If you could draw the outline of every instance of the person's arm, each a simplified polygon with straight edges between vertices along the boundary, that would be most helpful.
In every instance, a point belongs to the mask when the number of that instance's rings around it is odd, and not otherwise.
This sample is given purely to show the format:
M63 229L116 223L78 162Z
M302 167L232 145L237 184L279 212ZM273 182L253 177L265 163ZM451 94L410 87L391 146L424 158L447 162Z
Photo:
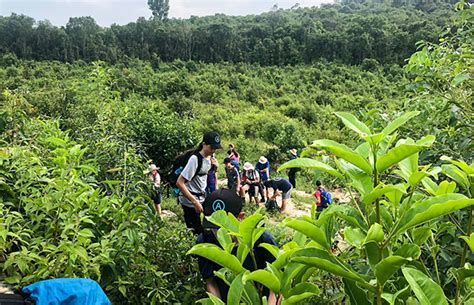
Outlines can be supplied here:
M215 188L217 191L218 187L218 180L217 171L217 167L216 170L214 173L215 183L214 181L215 185Z
M237 173L236 189L239 194L241 187L241 181L240 176L237 169L235 167L234 169Z
M214 277L211 278L207 279L206 280L206 291L221 299L221 297L220 292Z
M154 183L155 187L159 189L161 184L161 178L159 173L157 173L156 178L155 176Z
M192 203L197 213L199 213L203 212L203 208L201 204L194 195L192 195L185 185L186 180L185 179L182 175L180 175L177 180L176 184L183 195L186 198Z

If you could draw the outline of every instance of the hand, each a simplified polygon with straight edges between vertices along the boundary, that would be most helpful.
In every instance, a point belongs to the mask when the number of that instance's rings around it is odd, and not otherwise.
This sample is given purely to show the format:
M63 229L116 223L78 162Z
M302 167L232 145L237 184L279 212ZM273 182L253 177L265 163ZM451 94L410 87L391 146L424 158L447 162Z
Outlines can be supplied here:
M203 208L201 203L197 201L194 203L193 204L195 209L198 214L203 213Z

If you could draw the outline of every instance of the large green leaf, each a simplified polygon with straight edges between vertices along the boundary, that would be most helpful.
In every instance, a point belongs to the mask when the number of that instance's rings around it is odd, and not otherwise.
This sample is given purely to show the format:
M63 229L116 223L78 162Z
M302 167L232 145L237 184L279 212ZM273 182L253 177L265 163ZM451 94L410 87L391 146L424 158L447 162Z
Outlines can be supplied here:
M453 160L450 158L446 156L442 156L440 159L446 161L447 161L458 167L468 175L470 175L474 174L474 166L468 164L461 160Z
M240 222L239 231L240 235L242 236L243 242L244 243L246 244L248 248L253 249L254 244L253 243L253 233L254 231L262 220L263 220L264 216L261 214L257 212L257 213L250 215Z
M372 304L372 302L368 297L367 292L359 287L354 281L350 280L344 278L343 281L344 285L344 289L346 293L347 296L349 297L350 305L367 305Z
M413 144L404 143L401 141L399 141L397 146L391 149L385 154L378 159L376 165L377 171L380 173L384 171L393 165L414 154L431 145L434 141L434 136L428 136Z
M344 230L344 237L347 242L353 246L359 249L363 248L363 243L366 237L366 234L362 232L359 228L346 227Z
M363 171L357 167L346 161L342 159L336 159L335 161L337 166L346 176L350 178L350 185L352 186L363 196L370 192L373 188L373 183L371 173L369 174Z
M447 194L445 195L437 196L425 201L406 212L407 217L405 217L400 223L400 228L396 229L396 234L404 231L410 228L439 217L464 208L470 206L474 206L474 199L469 199L459 194ZM449 199L460 196L462 197L459 199Z
M365 195L362 200L365 204L370 204L382 196L390 192L394 192L394 191L398 192L402 194L406 193L405 190L402 185L386 185L380 184L375 188L370 192L371 193Z
M326 249L329 249L329 243L327 240L326 235L323 230L311 223L304 220L296 219L291 219L284 222L285 226L289 227L304 234Z
M274 292L277 293L280 291L280 282L278 278L273 274L270 272L266 270L257 270L250 273L246 273L243 277L243 281L246 282L250 280L258 282L262 284L267 287Z
M345 179L344 178L340 173L330 166L322 162L313 159L307 158L297 158L292 160L285 163L278 168L278 172L284 170L288 168L306 168L315 169L319 170L324 171L332 175L341 179Z
M237 258L231 254L228 253L217 246L212 244L202 243L204 244L198 244L194 246L187 253L187 255L198 255L216 263L221 266L225 267L229 269L237 274L245 271L246 270L241 264Z
M228 215L224 210L220 210L215 212L210 216L207 216L207 219L212 223L220 227L224 228L230 232L237 233L239 232L239 227L240 223L237 219L232 213L228 213Z
M362 136L369 135L372 133L370 129L363 123L356 118L353 114L346 112L336 112L335 115L339 117L346 126L356 132L360 135Z
M367 288L373 290L374 287L368 283L358 274L354 271L348 266L344 265L338 261L326 251L321 250L316 248L307 248L295 252L292 257L291 261L315 267L324 270L333 274L341 276L355 281Z
M283 300L282 305L289 304L294 304L299 302L307 298L314 296L319 295L320 292L318 287L316 285L309 283L299 283L288 292L289 297Z
M394 132L395 131L401 126L407 122L407 121L416 116L421 112L417 111L414 111L412 112L408 112L395 119L391 122L383 129L382 133L387 136Z
M242 302L241 301L242 294L244 290L243 273L241 273L236 276L232 282L228 291L227 304L232 305L238 305Z
M235 244L232 240L231 236L227 233L230 233L224 228L220 228L217 232L217 239L222 248L229 253L231 253L232 249L233 249Z
M378 263L375 267L375 273L377 280L379 284L384 285L387 280L389 280L392 275L397 272L399 268L411 260L404 257L398 256L390 256L385 258Z
M430 305L434 304L443 305L448 305L448 303L441 287L437 284L430 278L422 272L418 270L411 268L402 268L402 271L405 277L411 288L415 294L421 305Z
M338 157L345 160L359 168L368 174L372 174L372 169L368 161L359 154L354 151L345 145L336 142L331 140L318 140L314 141L311 147L318 147L326 150Z
M469 236L460 236L460 238L464 240L467 244L471 250L471 252L474 252L474 233L473 233Z
M399 296L407 294L409 291L409 286L406 286L406 287L398 291L394 294L386 293L382 293L382 298L386 300L391 305L395 305L398 303L396 302Z
M469 191L471 186L467 174L460 169L456 166L452 164L444 164L443 166L442 164L442 169L445 174L455 181L467 191Z

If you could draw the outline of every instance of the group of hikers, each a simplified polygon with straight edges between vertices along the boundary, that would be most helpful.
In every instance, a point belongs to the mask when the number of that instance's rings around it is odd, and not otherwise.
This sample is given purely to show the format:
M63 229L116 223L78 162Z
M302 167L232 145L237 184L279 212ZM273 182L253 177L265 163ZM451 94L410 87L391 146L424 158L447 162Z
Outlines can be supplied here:
M216 236L217 227L206 219L201 223L201 213L207 216L218 210L224 210L240 220L245 216L242 210L246 193L255 204L266 203L267 209L273 205L277 209L276 198L281 195L281 204L280 211L284 212L287 208L291 197L291 193L296 183L295 178L297 170L290 170L289 179L277 178L271 179L270 174L270 164L265 156L261 156L254 166L251 162L245 162L241 170L240 155L231 143L224 161L227 182L227 188L218 188L217 170L219 165L215 155L216 150L222 149L221 138L217 132L206 132L197 149L189 151L177 157L171 173L170 184L176 185L178 202L182 206L185 224L197 236L197 243L210 243L219 245ZM229 287L221 280L213 275L222 267L200 256L198 262L201 275L206 282L206 290L225 301ZM275 259L266 249L257 246L261 243L277 244L272 235L266 231L255 244L254 252L258 269L262 269ZM145 173L153 184L154 192L153 199L157 213L161 213L161 194L160 189L161 179L156 166L152 164ZM321 211L327 193L318 180L315 194L317 209ZM271 291L267 291L268 304L277 304L277 299ZM249 261L243 263L244 267L250 270L255 269L255 264ZM292 148L290 159L297 158L297 150Z

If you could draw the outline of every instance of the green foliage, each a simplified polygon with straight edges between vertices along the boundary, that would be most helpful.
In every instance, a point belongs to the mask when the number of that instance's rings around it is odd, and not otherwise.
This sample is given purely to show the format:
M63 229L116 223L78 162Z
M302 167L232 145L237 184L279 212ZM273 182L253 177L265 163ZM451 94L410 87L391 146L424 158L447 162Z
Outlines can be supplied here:
M308 217L289 221L285 224L313 240L314 244L307 244L305 248L292 254L290 261L306 264L342 277L346 280L346 291L354 303L375 302L381 305L383 297L393 303L398 299L408 300L409 295L398 291L406 279L417 299L423 304L441 303L447 305L447 300L440 285L439 273L448 271L440 271L435 263L436 282L422 272L427 271L420 254L420 248L405 237L416 227L418 244L426 243L429 236L421 238L421 230L428 233L432 223L444 216L471 206L471 212L468 218L468 235L471 234L473 199L455 192L456 183L443 181L436 184L434 172L428 172L429 165L423 166L418 165L418 153L433 144L434 136L428 136L416 142L411 139L401 139L395 143L397 129L419 113L408 113L377 129L371 128L351 114L340 112L336 114L348 128L356 132L363 142L355 150L331 140L315 140L309 150L322 149L334 155L339 174L332 166L319 162L303 158L285 163L279 170L294 167L316 167L343 180L360 194L353 196L349 206L331 206L315 220ZM323 233L332 217L345 224L344 234L348 243L354 246L339 259L328 250L333 236ZM452 163L444 167L444 171L468 191L472 188L463 170L472 173L472 167L461 161L454 161L444 158ZM455 298L456 305L462 300L461 291L465 283L458 280ZM468 267L463 267L467 248L465 247L461 260L461 268L466 272ZM427 192L422 185L430 185L432 192ZM430 253L436 261L436 251ZM469 244L470 240L466 237L461 237ZM400 267L403 271L403 277L400 276ZM470 296L467 292L464 299Z

